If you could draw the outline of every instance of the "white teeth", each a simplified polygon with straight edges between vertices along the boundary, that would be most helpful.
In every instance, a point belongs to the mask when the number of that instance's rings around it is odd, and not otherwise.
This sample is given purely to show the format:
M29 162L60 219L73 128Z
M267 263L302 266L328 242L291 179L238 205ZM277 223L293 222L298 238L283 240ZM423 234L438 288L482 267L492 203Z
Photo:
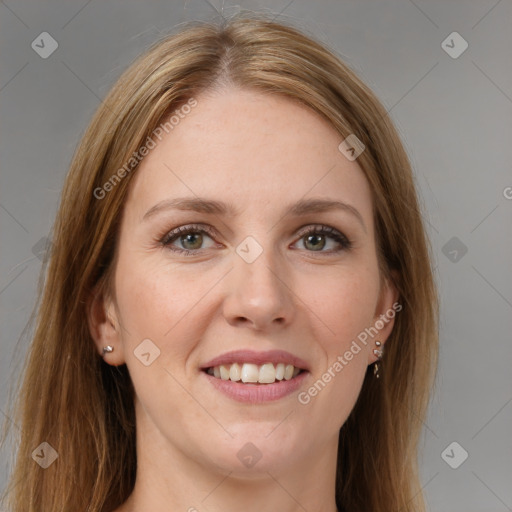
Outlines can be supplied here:
M220 375L222 380L229 380L230 376L230 370L225 365L221 365L220 368Z
M259 372L258 382L263 383L271 383L275 382L276 378L276 370L272 363L266 363L260 367Z
M300 368L296 368L291 364L278 363L277 365L270 363L266 363L260 366L250 363L234 363L230 365L221 365L208 369L207 373L217 378L224 380L230 380L235 382L269 384L276 382L276 381L289 380L297 376L301 372Z
M231 381L239 381L241 378L241 369L238 363L233 363L230 368L229 375Z
M245 383L250 382L254 383L258 382L259 374L259 370L257 365L253 364L244 363L242 367L241 376L241 380Z

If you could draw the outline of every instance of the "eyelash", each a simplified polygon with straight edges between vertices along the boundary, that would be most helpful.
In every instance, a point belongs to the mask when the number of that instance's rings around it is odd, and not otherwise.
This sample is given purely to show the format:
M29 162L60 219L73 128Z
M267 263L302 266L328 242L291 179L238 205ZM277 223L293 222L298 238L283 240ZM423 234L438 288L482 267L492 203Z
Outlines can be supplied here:
M160 240L160 244L173 252L187 256L197 255L201 249L193 250L174 248L169 245L180 237L189 234L206 234L212 238L215 236L214 230L206 225L192 224L194 225L181 226L165 234ZM317 252L329 254L350 250L352 246L352 242L343 234L337 230L329 226L321 225L313 225L299 231L299 240L309 235L327 235L340 244L342 248L328 251L306 251L314 253Z

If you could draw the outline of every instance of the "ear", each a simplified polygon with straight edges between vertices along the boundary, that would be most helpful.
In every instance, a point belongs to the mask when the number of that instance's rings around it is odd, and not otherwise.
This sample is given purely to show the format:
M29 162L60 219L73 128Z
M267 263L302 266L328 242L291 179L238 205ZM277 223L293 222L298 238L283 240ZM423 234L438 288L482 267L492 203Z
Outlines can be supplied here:
M389 278L382 278L379 298L375 313L373 320L372 326L376 333L372 332L372 337L373 341L380 341L382 345L381 348L384 349L386 341L392 332L396 316L403 307L399 300L399 293L395 283L398 283L399 274L395 271L391 271ZM373 348L369 353L369 357L368 364L371 364L379 359L373 353Z
M112 300L106 296L104 292L96 289L91 293L87 302L87 314L89 330L96 346L97 352L104 358L105 362L113 366L117 366L125 363L123 344L121 338L118 317ZM109 345L113 347L114 351L104 354L103 348Z

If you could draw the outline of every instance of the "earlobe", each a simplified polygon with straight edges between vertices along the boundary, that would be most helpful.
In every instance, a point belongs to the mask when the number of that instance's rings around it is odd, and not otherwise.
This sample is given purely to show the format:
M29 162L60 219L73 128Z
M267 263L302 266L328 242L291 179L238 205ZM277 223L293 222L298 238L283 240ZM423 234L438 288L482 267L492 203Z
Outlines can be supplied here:
M399 302L399 293L396 284L396 273L392 273L392 276L383 280L378 303L373 321L373 325L377 333L374 337L378 344L369 355L370 359L369 364L373 363L381 357L384 350L384 346L393 329L396 315L401 310L401 306Z
M91 294L87 303L87 317L90 334L95 344L98 354L109 364L116 366L124 364L124 360L122 346L116 313L112 301L105 297L103 293L95 289Z

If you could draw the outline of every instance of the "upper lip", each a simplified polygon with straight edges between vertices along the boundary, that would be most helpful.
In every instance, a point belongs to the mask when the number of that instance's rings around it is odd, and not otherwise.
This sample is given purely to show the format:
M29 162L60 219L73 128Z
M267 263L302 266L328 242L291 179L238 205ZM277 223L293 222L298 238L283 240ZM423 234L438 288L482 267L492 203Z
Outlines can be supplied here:
M248 350L237 350L225 353L209 361L201 366L201 369L206 369L220 365L237 363L241 364L246 363L250 363L260 365L267 363L271 363L276 364L280 363L291 364L297 368L304 370L308 370L309 366L304 360L288 352L281 350L258 351Z

